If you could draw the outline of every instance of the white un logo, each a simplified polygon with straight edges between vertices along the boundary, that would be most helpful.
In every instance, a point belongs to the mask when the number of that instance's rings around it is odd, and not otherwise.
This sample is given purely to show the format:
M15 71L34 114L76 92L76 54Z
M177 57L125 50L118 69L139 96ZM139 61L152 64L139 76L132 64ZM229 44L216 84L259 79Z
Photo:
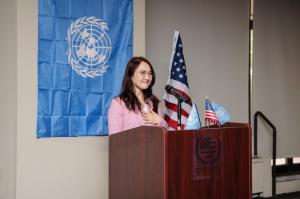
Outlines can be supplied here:
M92 78L103 75L108 67L107 62L110 56L112 48L110 38L106 32L108 29L107 23L95 17L84 17L78 19L69 26L68 32L67 39L69 46L67 53L69 63L73 69L80 75L84 77L90 77Z

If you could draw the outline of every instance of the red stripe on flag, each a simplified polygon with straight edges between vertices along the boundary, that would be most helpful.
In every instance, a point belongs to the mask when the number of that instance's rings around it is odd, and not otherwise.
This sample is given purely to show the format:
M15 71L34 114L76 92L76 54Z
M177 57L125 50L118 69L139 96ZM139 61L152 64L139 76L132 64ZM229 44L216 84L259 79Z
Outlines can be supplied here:
M171 127L176 130L178 126L177 125L177 121L176 121L172 119L167 115L164 115L164 118L166 122L167 122L169 127ZM181 129L184 129L184 125L182 123L181 125Z
M165 101L165 106L169 109L177 113L178 106L175 104L171 103L167 101ZM189 115L189 113L187 113L184 109L180 109L182 110L181 114L182 112L182 115L186 117L187 119Z

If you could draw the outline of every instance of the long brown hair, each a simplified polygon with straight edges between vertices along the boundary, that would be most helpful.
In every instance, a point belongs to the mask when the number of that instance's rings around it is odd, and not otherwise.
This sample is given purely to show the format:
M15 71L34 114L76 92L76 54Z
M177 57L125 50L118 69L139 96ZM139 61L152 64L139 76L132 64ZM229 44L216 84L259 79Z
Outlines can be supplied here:
M134 87L131 78L134 74L134 73L142 61L148 64L149 64L152 74L152 81L151 81L149 86L147 89L143 90L144 98L145 103L149 104L151 101L153 108L154 112L158 113L158 106L159 100L156 96L152 94L152 88L155 82L155 73L152 64L144 57L132 57L128 62L126 68L122 83L121 93L119 97L122 101L123 100L126 106L129 110L134 111L136 110L136 106L141 112L141 104L138 99L136 95L135 96Z

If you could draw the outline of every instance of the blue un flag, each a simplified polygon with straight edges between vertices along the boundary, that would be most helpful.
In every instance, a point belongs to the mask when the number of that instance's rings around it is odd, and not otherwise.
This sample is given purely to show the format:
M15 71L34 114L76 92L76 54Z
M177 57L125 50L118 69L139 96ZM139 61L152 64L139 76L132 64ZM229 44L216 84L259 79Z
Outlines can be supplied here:
M109 105L113 97L119 94L126 63L132 56L133 14L133 0L39 0L38 5L38 102L37 125L37 137L83 136L102 135L107 135L107 113Z
M187 121L185 127L186 130L193 129L197 129L201 128L201 124L199 115L198 110L196 104L193 104L193 105L192 109L190 113Z
M226 111L224 107L217 103L213 101L211 105L212 105L212 106L215 111L215 113L217 116L221 125L222 125L229 121L231 117L229 113Z

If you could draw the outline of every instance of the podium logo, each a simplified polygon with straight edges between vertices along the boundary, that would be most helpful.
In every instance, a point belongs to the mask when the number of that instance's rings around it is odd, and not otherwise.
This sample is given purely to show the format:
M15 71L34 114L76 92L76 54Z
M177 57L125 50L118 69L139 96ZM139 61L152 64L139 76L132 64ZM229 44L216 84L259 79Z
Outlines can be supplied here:
M196 147L196 156L199 161L201 161L202 164L208 164L210 165L215 163L220 157L221 147L221 143L219 139L215 136L205 136L205 137L198 139L197 138Z
M195 138L193 144L194 148L193 153L193 179L196 180L212 178L220 177L223 176L223 139L222 135L217 134L219 135L199 135L201 136Z

